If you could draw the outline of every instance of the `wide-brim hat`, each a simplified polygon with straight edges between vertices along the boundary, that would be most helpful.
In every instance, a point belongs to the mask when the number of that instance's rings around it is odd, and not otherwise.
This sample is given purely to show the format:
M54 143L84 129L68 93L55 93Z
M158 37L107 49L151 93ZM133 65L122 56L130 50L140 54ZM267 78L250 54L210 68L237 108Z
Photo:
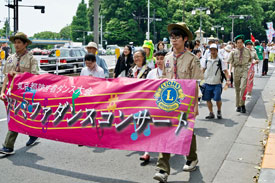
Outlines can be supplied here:
M224 49L227 51L231 52L232 50L232 46L231 45L227 45Z
M169 24L167 28L167 29L170 34L171 30L175 29L173 28L178 28L182 30L187 34L188 38L189 41L193 40L193 35L191 31L189 29L187 25L183 22L181 22L177 23Z
M86 47L86 48L91 47L98 49L97 44L94 42L89 42L87 46Z
M28 45L32 44L32 41L29 39L28 39L27 35L22 32L18 32L13 36L12 36L9 38L10 42L14 43L15 41L15 39L19 39L24 40L28 43Z
M240 39L242 39L244 42L245 37L242 33L241 35L236 36L234 40L235 42Z

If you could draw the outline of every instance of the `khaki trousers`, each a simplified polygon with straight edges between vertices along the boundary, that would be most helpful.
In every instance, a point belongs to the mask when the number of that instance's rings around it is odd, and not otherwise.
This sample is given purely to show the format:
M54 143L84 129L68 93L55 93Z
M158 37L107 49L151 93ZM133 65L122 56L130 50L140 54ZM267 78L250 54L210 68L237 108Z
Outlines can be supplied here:
M157 165L157 170L162 170L168 173L168 176L170 173L170 166L169 162L170 156L172 154L168 153L159 153L159 155ZM190 152L188 156L185 158L189 161L193 161L197 159L196 146L196 136L193 134L190 150Z

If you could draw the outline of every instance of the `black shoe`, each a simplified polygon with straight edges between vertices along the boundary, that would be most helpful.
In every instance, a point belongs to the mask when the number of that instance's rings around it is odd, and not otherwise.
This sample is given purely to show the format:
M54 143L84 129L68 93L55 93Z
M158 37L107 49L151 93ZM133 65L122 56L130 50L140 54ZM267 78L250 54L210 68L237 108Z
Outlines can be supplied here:
M28 146L35 145L33 144L37 141L38 137L36 137L30 136L30 137L27 143L26 142L26 146Z
M217 111L217 117L218 119L222 119L222 116L221 111Z
M14 154L15 153L13 149L4 147L0 149L0 153L8 155Z
M246 109L244 104L242 107L241 105L241 113L246 113Z
M215 117L215 115L214 114L210 112L208 116L205 117L205 119L214 119Z
M237 107L236 112L241 112L241 107Z

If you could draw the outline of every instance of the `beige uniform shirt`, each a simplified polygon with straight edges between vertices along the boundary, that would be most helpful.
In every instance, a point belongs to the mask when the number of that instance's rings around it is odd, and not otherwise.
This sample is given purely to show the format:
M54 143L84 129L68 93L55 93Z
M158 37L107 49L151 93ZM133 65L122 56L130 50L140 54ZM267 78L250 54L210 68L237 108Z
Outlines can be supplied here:
M39 74L38 63L37 61L29 51L28 53L27 53L21 57L19 65L20 71L20 73L28 72L34 74ZM16 66L18 62L19 56L18 58L17 54L12 54L12 55L8 57L6 62L4 66L3 73L5 75L12 71L16 71Z
M251 51L247 48L244 47L242 58L242 60L240 60L240 51L239 49L235 49L231 52L230 52L228 60L229 63L233 65L232 66L236 68L237 67L244 67L248 68L252 61L252 56Z
M198 80L203 79L203 73L200 68L200 62L198 58L195 55L188 51L187 51L177 59L177 71L178 79L194 79ZM174 57L172 52L166 55L164 61L164 68L162 78L174 79L175 78L174 73Z

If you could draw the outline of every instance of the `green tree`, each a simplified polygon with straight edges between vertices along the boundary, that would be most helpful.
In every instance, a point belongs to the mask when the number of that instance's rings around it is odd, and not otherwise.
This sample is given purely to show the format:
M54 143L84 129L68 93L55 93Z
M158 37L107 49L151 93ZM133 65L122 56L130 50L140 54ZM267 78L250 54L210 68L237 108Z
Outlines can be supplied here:
M60 34L58 33L53 32L49 31L45 31L38 33L34 34L32 38L41 39L60 39Z
M6 20L4 24L4 26L1 30L0 28L0 37L6 37L6 34L8 36L10 32L9 24L7 20Z
M71 26L71 30L72 40L75 41L80 41L84 42L83 39L85 37L87 37L87 32L84 31L88 31L88 27L87 10L87 6L84 1L85 0L81 0L81 2L78 6L76 14L77 15L73 17L73 20ZM89 40L85 40L86 43Z
M65 39L71 39L71 26L69 25L67 26L66 26L60 30L59 35L60 33L60 38Z

